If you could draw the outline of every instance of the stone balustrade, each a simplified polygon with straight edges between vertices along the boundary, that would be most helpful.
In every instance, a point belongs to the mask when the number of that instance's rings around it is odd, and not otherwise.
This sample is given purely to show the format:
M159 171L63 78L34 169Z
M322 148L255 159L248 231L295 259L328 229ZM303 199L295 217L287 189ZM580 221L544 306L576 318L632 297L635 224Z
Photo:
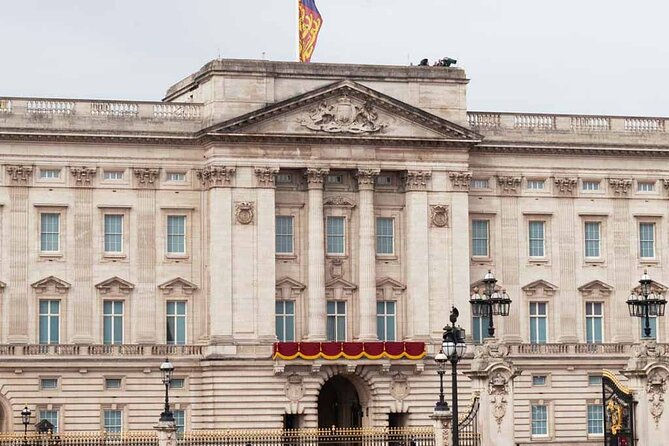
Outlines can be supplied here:
M0 346L0 357L13 356L126 356L149 357L153 356L162 357L168 356L172 357L177 356L201 356L203 353L203 345L178 345L156 344L151 345L141 344L95 345L61 344L44 344L10 345L5 344Z
M509 346L511 356L557 356L580 355L629 355L631 344L574 344L548 343L546 344L513 344Z

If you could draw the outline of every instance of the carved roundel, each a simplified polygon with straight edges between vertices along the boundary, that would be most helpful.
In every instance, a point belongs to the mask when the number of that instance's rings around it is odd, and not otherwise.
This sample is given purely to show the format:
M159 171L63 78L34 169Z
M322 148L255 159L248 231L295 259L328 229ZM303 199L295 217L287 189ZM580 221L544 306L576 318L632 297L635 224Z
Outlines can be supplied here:
M298 401L302 399L305 393L305 390L302 377L296 374L291 374L288 378L285 388L286 397L291 401Z
M390 385L390 393L396 400L400 401L405 399L410 393L410 389L408 379L405 375L401 373L396 373L392 378Z
M235 213L237 222L244 225L247 225L253 222L254 216L254 204L251 202L240 202L236 204L236 209Z
M435 205L431 207L431 221L433 226L438 227L447 227L449 218L448 211L448 206L442 205Z

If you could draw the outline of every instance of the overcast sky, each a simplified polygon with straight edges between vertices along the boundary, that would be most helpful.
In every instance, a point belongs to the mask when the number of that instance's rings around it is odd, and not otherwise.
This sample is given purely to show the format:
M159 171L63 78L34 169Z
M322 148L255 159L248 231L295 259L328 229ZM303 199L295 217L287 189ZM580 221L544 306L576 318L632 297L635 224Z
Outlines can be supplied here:
M455 58L471 80L468 91L469 110L548 112L669 116L669 1L655 0L315 0L325 22L312 61L319 62L409 65L427 56L431 61L446 56ZM0 96L20 96L160 100L169 86L216 57L295 60L296 0L3 0L0 30Z

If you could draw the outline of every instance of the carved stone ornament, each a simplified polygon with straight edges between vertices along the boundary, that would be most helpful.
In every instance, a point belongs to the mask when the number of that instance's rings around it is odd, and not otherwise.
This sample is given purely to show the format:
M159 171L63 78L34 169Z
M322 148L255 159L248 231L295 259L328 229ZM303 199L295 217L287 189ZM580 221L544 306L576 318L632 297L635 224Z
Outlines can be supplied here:
M450 172L449 175L453 189L465 191L469 191L472 174L471 172Z
M30 180L32 176L33 170L32 166L14 165L7 165L6 168L6 172L11 181L12 184L27 184Z
M513 194L517 193L522 181L522 177L516 176L501 176L497 175L498 184L501 188L502 192L507 193L513 193Z
M509 354L509 347L496 338L485 338L482 344L476 347L474 354L474 358L471 364L471 371L483 371L487 370L491 363L505 363L505 359Z
M274 187L275 183L275 177L279 170L278 168L270 167L256 167L255 172L258 183L261 187Z
M133 170L136 177L140 186L146 187L150 187L155 186L155 182L159 175L159 168L134 168Z
M632 179L613 178L609 178L609 184L616 195L626 195L630 191L632 184Z
M309 188L316 187L323 187L324 178L329 174L329 169L325 168L307 168L304 175L305 175Z
M630 355L626 370L641 370L645 368L647 364L654 362L665 355L665 350L664 346L658 344L653 340L648 340L632 346L630 351Z
M649 411L655 422L657 429L659 426L659 422L664 410L664 396L667 390L667 371L663 369L655 369L648 375L647 394L649 405Z
M235 211L236 221L243 225L247 225L253 222L254 216L254 202L238 202L236 204Z
M388 124L378 122L378 116L370 100L361 105L352 102L350 98L345 95L335 100L326 100L321 102L314 108L307 111L305 116L298 119L298 123L311 130L332 133L350 133L355 134L374 133L378 132L387 127Z
M501 432L501 424L506 413L508 392L508 387L507 380L503 373L499 371L495 371L491 376L488 383L488 391L493 409L493 415L498 426L498 432Z
M334 279L340 278L344 276L344 271L343 260L338 258L333 258L330 262L329 270L330 276Z
M662 183L665 189L669 189L669 179L665 178L666 179L662 179Z
M449 223L449 207L445 205L431 205L430 207L431 215L430 220L432 225L436 227L448 227Z
M353 200L347 197L343 196L331 196L325 198L323 202L323 206L327 206L344 207L353 208L357 205Z
M575 178L565 177L556 177L554 180L554 184L556 185L557 189L560 193L567 194L572 194L576 191L576 187L579 181Z
M410 392L410 388L407 376L403 374L398 372L392 378L390 384L390 393L392 397L398 401L402 401L408 396Z
M294 373L289 375L285 387L285 393L287 398L292 402L296 402L300 400L304 397L305 392L305 388L303 382L303 378L299 375Z
M75 179L75 186L91 186L92 181L96 174L97 170L95 167L91 168L83 167L71 167L70 171Z
M211 188L217 186L230 186L233 177L236 171L234 167L216 166L208 166L204 168L196 170L196 175L201 182L202 186L206 188Z
M380 169L360 169L354 174L358 182L359 189L365 189L369 190L374 188L375 181L380 172Z
M404 173L402 178L404 185L406 191L426 191L428 183L431 178L431 172L418 170L419 171L408 171Z

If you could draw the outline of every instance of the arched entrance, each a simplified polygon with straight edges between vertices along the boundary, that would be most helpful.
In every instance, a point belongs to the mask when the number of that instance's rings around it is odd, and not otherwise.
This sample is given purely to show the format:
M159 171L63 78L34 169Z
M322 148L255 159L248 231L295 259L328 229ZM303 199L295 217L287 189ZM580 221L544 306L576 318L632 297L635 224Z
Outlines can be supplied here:
M354 385L347 378L337 375L329 379L321 388L318 399L318 424L319 428L329 428L333 426L340 428L362 427L362 409L358 393Z

